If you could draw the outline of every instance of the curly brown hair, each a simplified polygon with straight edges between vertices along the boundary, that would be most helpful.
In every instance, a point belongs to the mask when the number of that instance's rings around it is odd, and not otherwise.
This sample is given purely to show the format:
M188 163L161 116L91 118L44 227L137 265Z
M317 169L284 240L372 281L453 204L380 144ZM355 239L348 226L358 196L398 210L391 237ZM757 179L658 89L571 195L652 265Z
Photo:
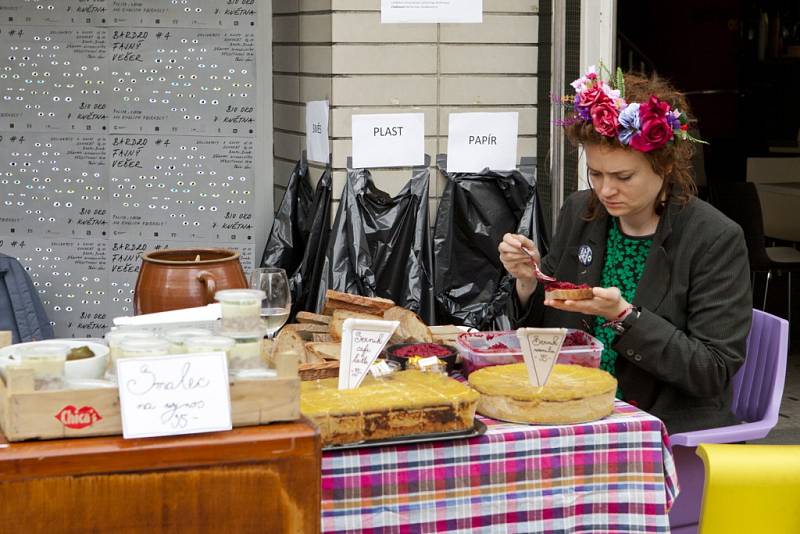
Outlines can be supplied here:
M658 149L643 153L651 165L654 172L663 178L663 186L655 202L655 210L658 215L662 214L670 196L680 203L685 204L697 193L692 162L694 151L694 142L675 140ZM625 72L625 101L645 103L653 95L689 116L689 108L687 99L667 81L654 75L649 77ZM607 137L598 133L590 121L579 120L565 127L566 136L575 146L591 144L627 150L634 150L620 143L616 137ZM585 220L594 220L600 217L605 209L593 191L584 216Z

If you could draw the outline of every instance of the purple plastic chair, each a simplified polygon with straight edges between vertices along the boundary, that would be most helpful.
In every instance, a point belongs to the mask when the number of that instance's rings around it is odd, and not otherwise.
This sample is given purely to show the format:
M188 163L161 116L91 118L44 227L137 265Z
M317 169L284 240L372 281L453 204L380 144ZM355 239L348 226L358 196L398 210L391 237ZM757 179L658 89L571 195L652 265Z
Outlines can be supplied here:
M777 423L786 374L789 330L789 323L784 319L754 309L751 329L748 337L745 363L733 379L733 412L742 423L738 425L675 434L670 436L680 489L680 493L669 514L671 533L676 534L697 533L704 482L704 466L694 449L701 443L733 443L764 438Z

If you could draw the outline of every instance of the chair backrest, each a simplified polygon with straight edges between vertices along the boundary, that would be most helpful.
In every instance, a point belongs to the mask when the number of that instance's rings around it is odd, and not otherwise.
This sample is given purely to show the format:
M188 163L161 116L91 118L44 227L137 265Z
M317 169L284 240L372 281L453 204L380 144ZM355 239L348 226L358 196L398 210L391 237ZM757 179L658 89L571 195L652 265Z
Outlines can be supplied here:
M697 453L705 465L705 479L699 527L700 534L759 532L774 534L797 534L800 529L800 445L756 445L702 444L697 447Z
M740 421L750 422L764 420L768 421L773 425L777 423L779 409L785 381L788 347L789 325L786 320L759 310L754 309L751 328L747 339L746 360L733 379L733 412Z
M714 184L710 197L714 205L724 214L742 227L748 252L751 269L755 271L765 271L769 269L770 259L766 252L766 243L761 205L755 184L747 182L727 182Z

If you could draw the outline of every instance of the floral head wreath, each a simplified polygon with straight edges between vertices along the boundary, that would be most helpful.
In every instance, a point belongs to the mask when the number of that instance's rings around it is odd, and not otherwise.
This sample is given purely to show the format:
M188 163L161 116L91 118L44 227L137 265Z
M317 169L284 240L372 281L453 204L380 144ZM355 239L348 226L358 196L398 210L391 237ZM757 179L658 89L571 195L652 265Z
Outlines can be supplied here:
M688 119L684 113L653 95L645 102L628 103L625 99L624 78L621 69L617 69L615 79L611 82L602 79L596 70L595 66L591 66L586 74L570 84L576 91L573 106L576 115L569 123L585 121L591 123L599 134L606 137L615 138L624 146L643 152L647 152L659 149L671 142L684 141L706 143L688 134Z

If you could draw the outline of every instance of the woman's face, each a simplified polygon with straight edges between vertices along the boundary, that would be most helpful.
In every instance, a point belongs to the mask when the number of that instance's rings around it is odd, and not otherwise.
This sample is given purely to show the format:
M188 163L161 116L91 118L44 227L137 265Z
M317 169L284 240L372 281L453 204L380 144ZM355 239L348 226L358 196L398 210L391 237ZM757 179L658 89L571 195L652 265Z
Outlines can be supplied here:
M594 145L586 145L585 149L590 183L595 193L610 215L622 218L655 215L655 201L661 190L664 179L654 172L650 163L644 155L638 151Z

